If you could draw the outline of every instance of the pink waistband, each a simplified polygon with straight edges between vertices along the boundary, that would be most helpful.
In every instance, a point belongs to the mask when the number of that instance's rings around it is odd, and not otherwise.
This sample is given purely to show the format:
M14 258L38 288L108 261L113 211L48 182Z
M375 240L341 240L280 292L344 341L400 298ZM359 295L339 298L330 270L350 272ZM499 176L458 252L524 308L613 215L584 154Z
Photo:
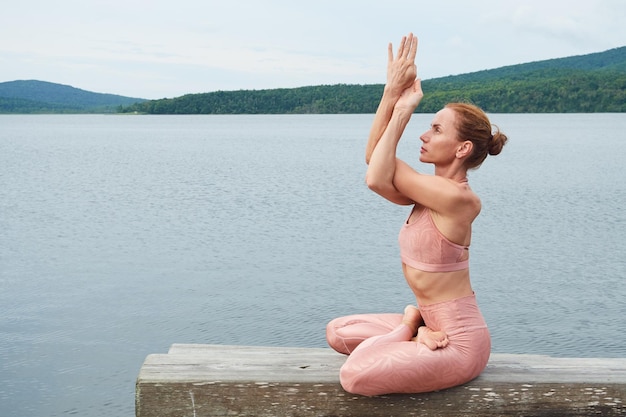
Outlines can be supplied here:
M436 302L431 304L423 305L419 305L419 309L422 311L439 308L446 308L451 305L456 304L477 304L475 293L474 294L461 297L443 301Z
M475 295L472 295L418 307L427 326L435 330L445 330L449 337L459 333L488 328L478 306Z

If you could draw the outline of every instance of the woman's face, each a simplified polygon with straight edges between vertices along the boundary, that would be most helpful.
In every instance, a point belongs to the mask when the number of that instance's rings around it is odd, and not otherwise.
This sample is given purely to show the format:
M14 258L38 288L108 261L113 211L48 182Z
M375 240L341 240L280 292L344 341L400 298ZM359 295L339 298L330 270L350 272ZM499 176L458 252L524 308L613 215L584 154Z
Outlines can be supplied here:
M430 128L419 137L423 143L420 152L420 161L426 163L432 163L438 165L445 165L450 163L455 159L456 153L461 143L457 138L457 131L455 125L455 112L448 108L444 108L435 115Z

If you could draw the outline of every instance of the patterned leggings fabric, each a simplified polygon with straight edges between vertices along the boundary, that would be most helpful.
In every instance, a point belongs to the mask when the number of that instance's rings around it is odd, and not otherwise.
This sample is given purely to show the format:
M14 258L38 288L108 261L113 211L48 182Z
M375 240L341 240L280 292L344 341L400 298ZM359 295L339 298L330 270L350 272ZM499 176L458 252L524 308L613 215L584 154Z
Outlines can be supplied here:
M490 355L491 341L488 329L476 302L474 295L425 306L419 308L425 324L431 329L446 331L450 343L445 347L433 351L423 344L411 340L413 335L409 327L401 323L403 314L361 314L342 317L332 320L327 326L326 334L329 345L338 352L349 355L340 372L340 381L343 388L351 393L369 396L397 393L415 393L435 391L463 384L477 377L485 367Z

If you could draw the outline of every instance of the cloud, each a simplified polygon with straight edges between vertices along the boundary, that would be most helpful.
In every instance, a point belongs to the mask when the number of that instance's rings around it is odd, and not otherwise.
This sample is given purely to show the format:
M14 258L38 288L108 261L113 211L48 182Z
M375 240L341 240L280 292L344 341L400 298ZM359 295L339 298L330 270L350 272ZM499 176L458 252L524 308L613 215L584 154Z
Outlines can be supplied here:
M532 61L601 51L623 45L626 38L626 4L621 0L588 0L584 2L528 0L522 3L493 0L449 0L444 3L433 0L392 0L385 2L369 0L320 0L313 2L235 0L226 2L213 0L96 0L89 2L74 0L24 0L5 4L0 19L0 36L11 41L0 44L0 81L31 78L73 85L88 90L150 98L229 89L270 88L339 83L382 83L385 79L387 42L396 44L402 35L413 30L420 38L418 65L424 79Z

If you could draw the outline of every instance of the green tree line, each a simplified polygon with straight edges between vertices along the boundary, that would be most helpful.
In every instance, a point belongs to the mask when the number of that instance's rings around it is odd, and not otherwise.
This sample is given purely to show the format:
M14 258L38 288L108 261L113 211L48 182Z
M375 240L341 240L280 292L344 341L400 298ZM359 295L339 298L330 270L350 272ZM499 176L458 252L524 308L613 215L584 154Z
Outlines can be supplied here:
M483 75L448 77L422 81L422 85L425 95L417 111L431 113L438 111L445 103L456 101L471 102L492 113L564 113L585 112L626 112L626 71L573 69L563 70L540 69L535 71L494 77L487 72ZM353 85L339 84L283 89L225 91L186 95L181 97L148 101L118 108L120 113L173 114L308 114L375 113L384 85Z

